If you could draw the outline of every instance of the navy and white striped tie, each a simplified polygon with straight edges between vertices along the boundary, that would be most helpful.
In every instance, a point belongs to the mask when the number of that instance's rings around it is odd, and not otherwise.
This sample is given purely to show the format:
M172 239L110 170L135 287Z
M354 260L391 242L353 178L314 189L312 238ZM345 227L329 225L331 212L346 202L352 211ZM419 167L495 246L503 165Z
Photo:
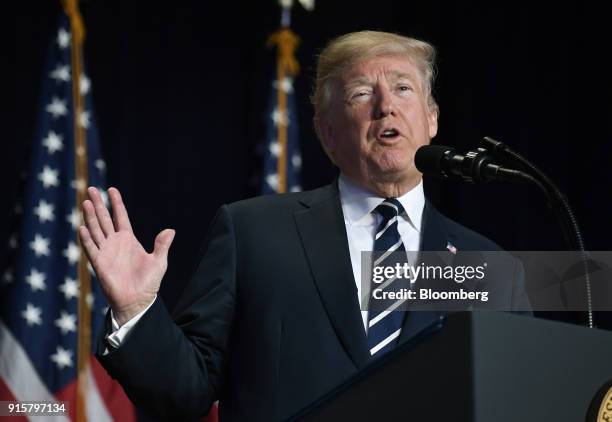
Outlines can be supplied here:
M374 300L371 293L368 319L368 346L373 357L379 357L392 349L397 343L406 312L399 309L404 300ZM398 255L391 252L405 251L398 229L398 217L404 212L404 208L396 198L388 198L376 207L375 211L383 217L377 229L374 242L373 267L380 266L391 266L395 267L396 263L403 264L406 260L405 254L401 254L402 257L398 259ZM385 292L394 291L399 291L404 283L401 279L391 278L379 283L372 283L371 292L373 292L375 288L381 289Z

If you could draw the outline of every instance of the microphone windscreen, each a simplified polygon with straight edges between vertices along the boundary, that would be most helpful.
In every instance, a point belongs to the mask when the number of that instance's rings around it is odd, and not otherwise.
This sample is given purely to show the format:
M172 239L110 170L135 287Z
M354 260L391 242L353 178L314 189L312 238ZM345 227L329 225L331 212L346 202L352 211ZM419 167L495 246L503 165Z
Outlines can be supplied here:
M441 145L426 145L421 147L416 151L415 158L415 165L420 172L424 174L433 174L438 175L446 171L446 169L444 165L446 156L448 152L455 152L454 148Z

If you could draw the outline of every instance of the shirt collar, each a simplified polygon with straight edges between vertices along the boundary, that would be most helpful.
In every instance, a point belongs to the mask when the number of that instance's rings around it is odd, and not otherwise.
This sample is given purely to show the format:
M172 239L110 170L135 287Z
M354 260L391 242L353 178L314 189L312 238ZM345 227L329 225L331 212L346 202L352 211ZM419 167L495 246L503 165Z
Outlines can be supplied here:
M360 186L341 173L338 183L342 208L347 223L351 225L370 225L374 224L376 220L372 211L385 199ZM422 215L425 203L423 184L422 178L418 185L400 197L396 198L402 205L406 211L402 216L420 233L421 227Z

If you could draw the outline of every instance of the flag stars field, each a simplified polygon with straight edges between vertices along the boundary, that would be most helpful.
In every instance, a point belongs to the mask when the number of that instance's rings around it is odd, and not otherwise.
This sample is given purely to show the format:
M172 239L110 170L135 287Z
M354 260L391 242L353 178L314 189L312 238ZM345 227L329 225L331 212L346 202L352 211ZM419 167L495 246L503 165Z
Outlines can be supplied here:
M100 159L96 159L94 164L97 169L102 172L104 172L106 168L106 164L105 164L104 160Z
M90 81L86 75L82 74L79 80L79 89L81 94L84 95L88 94L90 90L91 85Z
M26 282L31 286L32 291L45 290L46 286L45 282L46 276L44 273L40 272L33 268L30 273L26 278Z
M33 211L35 215L37 215L41 224L48 221L52 221L55 219L54 212L54 206L51 204L46 202L45 200L41 199L38 204Z
M90 113L87 111L82 111L79 115L79 125L85 129L89 128L91 123L90 118L91 120Z
M280 84L276 79L273 83L274 88L277 89L280 87L284 92L289 94L294 92L293 91L293 79L289 77L285 77Z
M275 157L278 157L280 154L280 149L281 151L280 144L276 141L270 143L269 148L270 153Z
M66 102L62 100L57 97L53 97L52 102L46 106L46 111L51 113L54 118L58 118L58 117L67 115L68 111L66 104Z
M266 176L266 182L272 189L277 190L278 188L279 183L279 179L278 174L274 173Z
M34 240L30 242L30 247L35 253L36 257L45 256L49 256L50 254L49 245L50 247L50 239L46 238L39 234L35 234Z
M45 189L46 189L52 186L55 187L59 186L59 171L52 168L48 166L44 166L42 172L38 174L38 178L42 183Z
M57 42L58 44L61 49L64 49L70 46L71 34L63 28L58 29Z
M73 208L70 214L67 215L66 220L71 226L75 231L78 228L81 223L81 215L77 208Z
M293 155L292 159L292 163L293 165L296 169L300 169L302 164L302 161L301 156L296 154L297 155Z
M75 265L78 261L80 256L80 252L79 248L75 243L71 241L68 245L67 248L62 251L63 256L66 257L71 265Z
M282 125L283 126L288 126L290 122L288 117L286 113L281 110L277 109L275 109L272 114L271 118L275 125L276 126Z
M41 316L42 312L42 309L31 304L27 302L26 309L22 311L21 315L25 319L28 326L38 325L42 325L42 320Z
M55 325L60 329L61 333L65 335L70 332L76 332L76 317L74 314L70 314L61 310L59 318L54 321Z
M58 82L68 82L70 79L70 67L67 65L62 65L60 64L51 72L50 77Z
M72 367L73 364L72 359L72 351L57 345L56 352L50 356L51 361L55 363L59 369L63 369L66 367Z
M52 155L54 153L63 149L63 141L62 137L53 131L49 131L47 137L43 140L43 144L47 149L48 153Z
M58 290L63 293L66 300L69 300L73 298L77 298L79 294L79 289L77 280L73 279L69 277L65 277L64 281L65 282L58 286Z

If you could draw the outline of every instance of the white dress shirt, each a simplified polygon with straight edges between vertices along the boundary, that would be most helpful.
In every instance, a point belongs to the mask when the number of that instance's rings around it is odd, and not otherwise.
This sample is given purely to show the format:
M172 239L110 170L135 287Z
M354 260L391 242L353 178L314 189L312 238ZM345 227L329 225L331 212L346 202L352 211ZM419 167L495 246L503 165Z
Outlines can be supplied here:
M361 271L361 251L373 251L375 232L382 218L378 213L374 212L375 208L385 199L359 186L343 175L339 176L339 192L347 235L354 278L357 288L359 302L362 306ZM420 236L422 216L425 202L422 180L419 184L407 193L396 199L401 203L405 210L398 220L398 229L406 251L418 251L420 244ZM153 301L148 307L120 327L115 319L111 309L112 331L107 337L107 342L116 348L120 346L136 323L151 306ZM368 311L362 311L362 320L367 334L368 320Z
M339 188L343 214L348 240L351 261L360 307L362 306L361 259L361 251L373 251L375 231L383 218L374 209L385 199L361 187L343 175L339 179ZM406 251L418 251L420 246L420 237L422 217L425 201L422 179L420 183L410 191L400 197L396 198L402 205L405 211L398 220L398 230ZM362 311L362 320L367 334L368 320L368 311Z
M114 316L112 309L111 308L112 331L109 335L106 336L107 343L111 345L114 348L118 348L122 343L125 339L131 330L140 319L153 304L157 297L157 294L151 303L143 310L137 314L124 324L120 327ZM108 348L103 354L106 355L108 352Z

